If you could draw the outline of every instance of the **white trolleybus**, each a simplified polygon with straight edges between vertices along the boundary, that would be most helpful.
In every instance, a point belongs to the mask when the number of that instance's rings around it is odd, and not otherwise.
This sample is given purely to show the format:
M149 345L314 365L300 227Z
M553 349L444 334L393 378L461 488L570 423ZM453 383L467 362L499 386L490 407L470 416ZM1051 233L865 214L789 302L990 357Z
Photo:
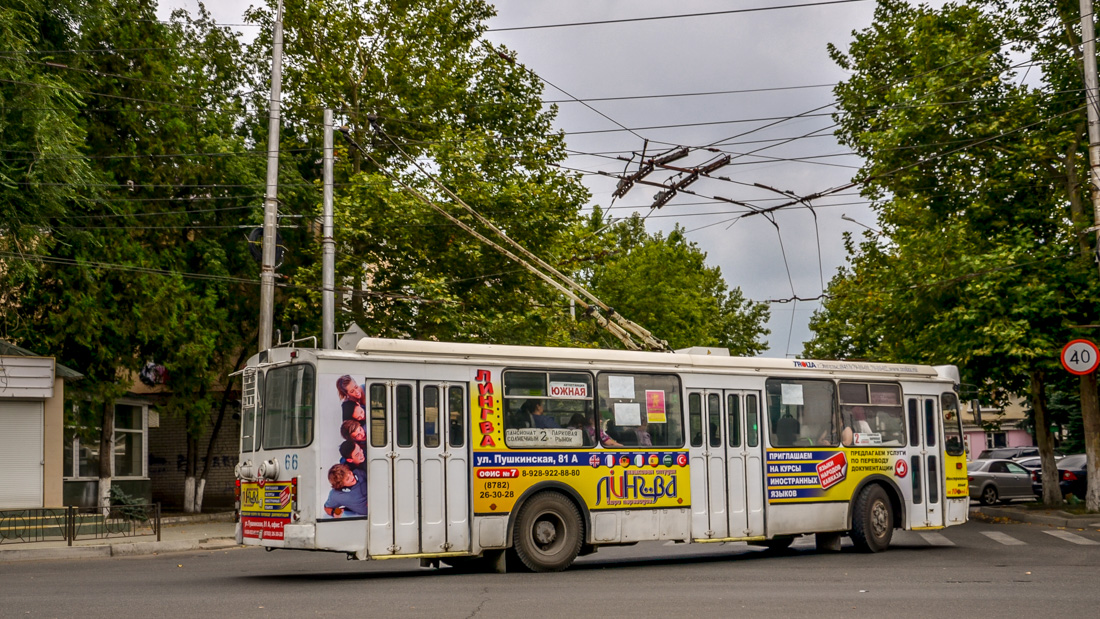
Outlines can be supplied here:
M698 349L669 353L465 344L364 338L355 351L275 348L253 357L244 373L241 450L238 472L240 542L269 548L336 551L361 559L420 558L423 564L483 562L489 570L521 565L536 571L561 570L602 546L661 539L687 543L742 542L782 549L800 535L815 534L819 548L838 549L843 535L862 551L886 550L894 529L927 530L965 523L968 512L968 489L956 387L959 380L956 367L729 357L722 350Z

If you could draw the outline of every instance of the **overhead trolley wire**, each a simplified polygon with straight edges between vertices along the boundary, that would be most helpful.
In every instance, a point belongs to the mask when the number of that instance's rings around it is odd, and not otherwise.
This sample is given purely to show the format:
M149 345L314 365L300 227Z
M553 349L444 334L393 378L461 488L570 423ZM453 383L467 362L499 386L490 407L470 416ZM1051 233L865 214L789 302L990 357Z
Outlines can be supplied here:
M815 2L764 7L758 7L671 15L576 22L511 27L489 28L486 32L502 32L599 25L641 22L691 18L781 10L863 2L868 0L824 0Z

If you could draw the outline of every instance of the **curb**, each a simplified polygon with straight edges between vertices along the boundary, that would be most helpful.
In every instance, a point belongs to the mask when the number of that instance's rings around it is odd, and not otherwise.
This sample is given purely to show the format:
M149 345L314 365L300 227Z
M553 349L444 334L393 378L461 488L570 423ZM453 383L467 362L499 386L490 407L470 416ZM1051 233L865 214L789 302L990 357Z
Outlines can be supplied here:
M223 513L199 514L176 516L162 516L161 521L162 525L190 524L216 522L233 522L235 516L234 512L225 512Z
M48 548L10 549L0 549L0 562L37 560L102 558L161 554L194 550L216 550L240 547L234 538L205 538L207 539L119 543L107 545L96 545Z
M89 546L21 549L0 549L0 562L36 560L60 559L106 558L111 556L111 546Z
M1076 515L1054 510L1046 513L1033 513L1026 510L998 507L979 507L976 511L987 516L997 518L1004 518L1018 522L1059 527L1074 528L1100 528L1100 514Z

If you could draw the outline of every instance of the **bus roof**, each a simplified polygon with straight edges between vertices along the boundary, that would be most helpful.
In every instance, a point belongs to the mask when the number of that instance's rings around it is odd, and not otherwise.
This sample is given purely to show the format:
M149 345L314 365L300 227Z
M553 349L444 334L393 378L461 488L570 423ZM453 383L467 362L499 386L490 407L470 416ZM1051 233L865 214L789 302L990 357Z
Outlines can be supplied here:
M362 338L355 349L357 353L369 356L430 357L442 360L453 359L479 360L485 363L495 359L503 365L521 365L526 360L534 361L579 362L588 364L601 363L620 365L675 367L690 367L699 371L728 369L806 372L877 374L903 378L907 377L925 379L939 377L957 382L957 372L952 375L953 366L939 366L879 363L860 361L802 360L755 357L736 357L718 354L695 354L706 352L704 348L686 349L691 352L665 353L602 349L524 346L369 338Z

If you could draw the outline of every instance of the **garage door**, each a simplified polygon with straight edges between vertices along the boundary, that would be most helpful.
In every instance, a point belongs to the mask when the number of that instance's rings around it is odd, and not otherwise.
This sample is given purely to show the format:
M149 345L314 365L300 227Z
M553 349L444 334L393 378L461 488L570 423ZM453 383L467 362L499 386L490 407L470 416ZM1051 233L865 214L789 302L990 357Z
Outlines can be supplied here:
M39 402L10 402L0 402L0 509L43 507L43 404Z

